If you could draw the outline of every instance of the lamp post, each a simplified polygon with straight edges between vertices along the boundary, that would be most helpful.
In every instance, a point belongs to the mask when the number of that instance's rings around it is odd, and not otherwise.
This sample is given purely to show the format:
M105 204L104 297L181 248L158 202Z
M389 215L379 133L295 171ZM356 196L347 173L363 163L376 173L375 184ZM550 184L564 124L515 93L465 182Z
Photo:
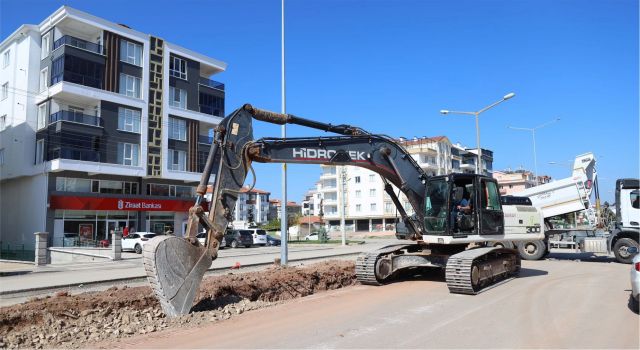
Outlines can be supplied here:
M455 114L470 115L475 116L476 129L477 149L477 156L476 173L481 175L482 171L482 155L480 143L479 117L480 114L511 98L515 96L515 93L512 92L507 94L500 100L477 111L473 112L462 111L440 110L440 113L444 115L451 114Z
M535 134L536 130L556 122L560 120L560 118L555 118L555 119L542 124L537 126L533 128L526 128L509 126L507 127L514 130L518 130L531 131L532 133L533 142L534 164L534 178L536 186L539 184L538 181L537 174L538 176L537 167L537 160L536 149Z
M281 207L281 265L285 266L288 262L288 221L286 204L287 202L287 170L286 163L282 163L282 199L283 203ZM281 0L281 113L286 115L286 96L285 73L285 25L284 0ZM286 126L284 123L281 127L281 135L283 139L286 138Z

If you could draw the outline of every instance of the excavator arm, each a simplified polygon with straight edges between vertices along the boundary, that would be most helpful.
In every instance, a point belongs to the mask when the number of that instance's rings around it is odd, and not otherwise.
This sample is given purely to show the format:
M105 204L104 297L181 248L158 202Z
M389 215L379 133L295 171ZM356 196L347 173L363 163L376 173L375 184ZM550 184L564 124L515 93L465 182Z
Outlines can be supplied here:
M270 112L245 105L222 120L216 129L214 138L197 193L195 204L190 210L185 239L171 236L160 237L145 245L144 262L149 280L167 315L173 316L188 313L203 275L217 255L220 242L230 221L241 189L252 167L252 162L271 163L293 163L359 166L378 173L385 183L385 189L397 207L413 240L420 240L424 232L424 203L426 175L412 157L392 139L386 136L371 134L360 128L347 125L333 125L306 119L292 115ZM295 124L339 134L343 136L292 138L271 138L253 139L253 119L276 124ZM411 217L407 215L390 184L396 185L406 197L416 214ZM202 206L211 176L215 174L211 204L208 216ZM200 247L196 237L199 224L207 229L206 247Z

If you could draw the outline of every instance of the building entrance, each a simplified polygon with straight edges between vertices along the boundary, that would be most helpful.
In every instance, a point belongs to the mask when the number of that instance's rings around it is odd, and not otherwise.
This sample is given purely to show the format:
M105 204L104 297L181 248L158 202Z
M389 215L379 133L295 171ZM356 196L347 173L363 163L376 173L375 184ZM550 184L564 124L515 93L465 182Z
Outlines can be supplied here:
M121 235L124 229L124 228L128 226L127 221L115 220L107 220L106 231L102 234L104 234L104 238L102 239L107 239L108 241L111 237L111 232L119 232Z

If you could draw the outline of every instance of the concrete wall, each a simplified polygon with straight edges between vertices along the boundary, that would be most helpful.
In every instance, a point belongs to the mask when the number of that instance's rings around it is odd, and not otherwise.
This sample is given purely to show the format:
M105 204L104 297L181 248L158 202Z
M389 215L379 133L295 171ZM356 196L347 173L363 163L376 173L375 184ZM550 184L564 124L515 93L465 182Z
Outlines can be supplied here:
M34 232L42 231L46 231L46 220L47 192L46 181L47 175L40 174L32 177L27 177L5 180L0 183L0 239L3 244L24 244L26 249L33 250L35 242Z

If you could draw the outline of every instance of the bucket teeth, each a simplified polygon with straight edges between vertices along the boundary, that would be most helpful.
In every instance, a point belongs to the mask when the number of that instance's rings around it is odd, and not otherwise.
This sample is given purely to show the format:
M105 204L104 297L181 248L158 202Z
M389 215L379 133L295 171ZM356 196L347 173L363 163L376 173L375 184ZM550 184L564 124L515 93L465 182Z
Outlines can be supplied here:
M183 238L172 236L156 236L143 247L143 263L148 280L166 315L172 317L187 314L190 310L204 274L211 265L212 259L206 248L193 245Z

